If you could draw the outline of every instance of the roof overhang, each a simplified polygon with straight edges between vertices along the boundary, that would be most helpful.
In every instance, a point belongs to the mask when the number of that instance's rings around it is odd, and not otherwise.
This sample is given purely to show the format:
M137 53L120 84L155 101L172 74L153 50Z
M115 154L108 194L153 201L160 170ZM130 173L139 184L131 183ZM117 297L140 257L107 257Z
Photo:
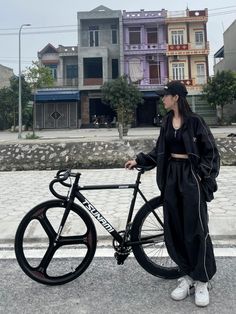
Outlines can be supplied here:
M214 54L214 58L224 58L224 46L222 47Z
M158 92L154 91L142 91L142 94L143 98L159 98L159 96Z
M38 90L35 96L36 102L51 101L55 101L70 100L75 101L80 100L80 94L78 90Z

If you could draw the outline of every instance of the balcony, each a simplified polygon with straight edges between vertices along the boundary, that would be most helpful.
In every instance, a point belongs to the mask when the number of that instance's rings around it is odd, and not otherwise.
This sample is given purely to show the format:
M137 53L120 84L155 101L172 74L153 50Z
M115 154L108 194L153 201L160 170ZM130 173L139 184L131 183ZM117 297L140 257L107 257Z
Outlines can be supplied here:
M167 50L166 54L167 56L178 55L190 55L205 54L209 54L209 41L202 43L190 43L175 45L171 44L167 45Z
M54 80L53 87L65 87L76 88L74 89L78 88L78 78L58 78Z
M100 87L103 83L103 78L84 78L83 84L85 85L83 86L99 85Z
M78 85L78 78L65 78L64 81L64 86L77 87Z
M165 85L168 81L169 80L165 77L163 77L155 78L146 77L139 81L138 84L139 89L144 91L147 90L155 90L160 88L160 87Z
M123 10L123 20L124 24L130 23L128 22L134 23L134 20L137 24L137 20L140 20L142 22L146 20L151 21L149 20L156 22L157 20L166 18L167 12L165 9L160 10L162 11L148 11L142 10L138 11L126 12L126 10Z
M133 54L148 53L152 52L153 53L164 53L166 50L166 43L158 44L151 44L143 43L141 44L124 44L124 53L127 54Z
M167 14L166 22L167 24L171 23L182 22L197 22L201 21L203 22L207 22L208 18L208 11L207 9L203 10L195 10L191 11L187 9L188 10L182 11L168 11Z

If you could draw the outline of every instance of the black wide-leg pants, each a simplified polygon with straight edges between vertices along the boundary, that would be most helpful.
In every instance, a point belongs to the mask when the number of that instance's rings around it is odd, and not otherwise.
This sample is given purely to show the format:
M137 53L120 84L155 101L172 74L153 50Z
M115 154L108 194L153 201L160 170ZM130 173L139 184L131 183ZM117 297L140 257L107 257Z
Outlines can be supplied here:
M208 222L207 205L201 187L201 183L194 172L188 159L177 159L171 158L168 165L167 171L166 186L164 194L164 233L167 250L170 256L185 274L190 276L194 280L206 282L212 278L216 271L216 266L212 244L208 228Z

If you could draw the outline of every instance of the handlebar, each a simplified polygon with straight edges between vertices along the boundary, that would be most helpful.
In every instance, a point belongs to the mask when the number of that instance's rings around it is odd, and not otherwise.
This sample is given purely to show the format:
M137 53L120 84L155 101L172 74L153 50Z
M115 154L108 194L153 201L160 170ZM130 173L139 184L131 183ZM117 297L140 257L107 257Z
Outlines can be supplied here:
M70 177L75 177L77 180L78 181L81 174L79 173L73 173L72 174L71 169L61 169L63 170L59 170L56 175L54 180L51 181L49 185L49 188L52 194L56 197L60 199L66 199L66 197L62 195L61 195L55 191L54 186L55 183L59 183L64 186L67 187L71 188L72 184L66 183L64 182Z

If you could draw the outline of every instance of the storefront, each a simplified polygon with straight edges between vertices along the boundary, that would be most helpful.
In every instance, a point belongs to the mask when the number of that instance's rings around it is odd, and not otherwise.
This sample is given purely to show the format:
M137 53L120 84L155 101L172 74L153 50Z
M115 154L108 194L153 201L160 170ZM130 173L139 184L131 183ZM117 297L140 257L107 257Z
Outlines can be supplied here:
M34 116L34 124L36 129L51 129L74 128L80 128L81 124L81 113L80 96L79 91L75 90L58 90L38 90L35 95Z

